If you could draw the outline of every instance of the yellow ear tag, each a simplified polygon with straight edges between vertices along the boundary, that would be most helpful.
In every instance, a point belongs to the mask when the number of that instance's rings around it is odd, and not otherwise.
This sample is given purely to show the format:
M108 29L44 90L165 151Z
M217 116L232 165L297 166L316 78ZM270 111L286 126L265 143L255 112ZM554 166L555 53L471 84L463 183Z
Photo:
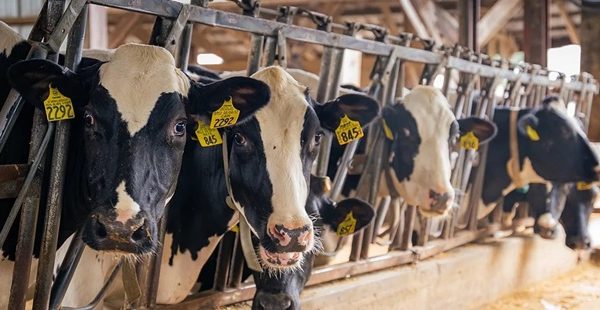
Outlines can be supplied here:
M211 128L202 121L198 120L197 123L197 127L195 131L195 135L199 142L202 147L209 147L222 144L222 138L217 129Z
M238 224L235 225L230 228L230 232L231 231L235 233L239 233L239 228Z
M533 141L539 141L540 139L538 132L533 128L531 126L527 126L526 128L526 132L529 138Z
M393 141L394 140L394 136L393 133L387 124L385 120L383 120L383 127L384 133L386 138Z
M581 182L577 182L576 185L577 190L580 191L588 190L592 189L594 183Z
M357 121L351 120L347 115L343 115L345 116L341 118L339 125L335 131L336 136L339 144L342 145L346 144L352 141L360 139L364 136L360 123Z
M47 120L51 122L76 118L75 117L73 105L71 99L65 96L56 88L50 85L48 98L44 102L44 106L46 113Z
M460 138L460 146L465 149L470 150L478 150L479 144L479 139L474 135L473 131L469 131L469 132Z
M232 98L230 97L225 100L220 108L213 112L210 124L210 128L220 128L230 126L236 124L240 113L238 109L233 106Z
M337 235L341 237L343 236L347 236L354 233L356 226L356 224L357 220L353 217L353 213L349 212L346 216L344 220L338 225L337 230Z

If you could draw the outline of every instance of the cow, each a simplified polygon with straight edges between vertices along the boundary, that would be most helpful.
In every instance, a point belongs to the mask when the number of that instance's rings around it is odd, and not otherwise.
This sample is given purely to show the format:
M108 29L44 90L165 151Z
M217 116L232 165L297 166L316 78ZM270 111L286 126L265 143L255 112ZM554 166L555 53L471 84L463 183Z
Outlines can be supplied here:
M305 254L299 269L276 274L265 272L252 272L256 289L251 308L257 310L266 309L300 309L300 295L311 274L315 253L311 252ZM370 223L374 215L373 207L361 200L354 198L344 199L337 203L324 196L325 192L319 182L320 178L311 178L311 191L314 193L306 207L309 214L313 214L317 225L321 231L328 230L336 233L348 214L352 214L356 217L356 221L353 233L357 232Z
M74 72L50 61L38 59L17 62L4 71L11 85L34 107L46 110L44 103L51 92L63 100L68 97L73 109L69 114L74 118L70 134L69 160L67 164L59 245L77 230L82 228L82 239L92 249L101 253L128 253L139 255L153 252L157 245L157 225L166 204L173 195L186 141L188 120L202 116L207 117L228 99L240 111L239 120L242 121L269 101L270 91L265 83L250 78L240 77L224 80L208 85L201 85L191 80L175 66L174 58L164 48L137 44L127 44L118 48L107 62L87 63ZM14 257L14 242L7 242L2 250L2 265L9 264ZM11 277L2 277L2 292L8 292ZM13 200L2 201L10 206ZM26 139L22 139L25 149L27 144Z
M562 225L566 234L565 244L570 248L576 250L589 248L591 243L588 228L589 219L598 193L598 189L597 185L581 183L562 185L556 184L553 190L559 191L548 197L547 184L533 183L526 187L514 190L504 197L503 202L503 210L504 214L514 214L514 208L517 203L525 202L529 204L529 212L538 222L534 227L534 231L544 238L552 238L556 237L556 222L559 221ZM510 220L513 216L503 217L504 227L512 224ZM557 195L565 195L565 200L557 199ZM546 212L551 209L551 213Z
M534 183L552 183L561 184L579 182L592 182L598 179L597 173L598 160L586 136L574 119L564 114L558 106L559 97L551 96L544 99L540 107L519 109L499 107L495 109L494 122L498 128L498 136L489 144L488 155L485 165L485 171L482 196L478 213L480 219L489 214L501 197L505 196L515 189ZM551 226L557 223L558 213L553 217L551 209L544 211L538 211L536 226L541 227ZM545 198L538 196L539 204L542 208L549 208L553 204L544 204ZM534 191L547 192L544 185L538 188L534 184Z
M312 195L309 190L309 177L324 131L335 131L344 115L365 126L379 114L379 107L376 101L364 95L353 94L343 95L323 104L318 103L309 96L307 87L299 83L282 68L274 66L265 68L251 76L267 84L271 90L271 98L268 104L262 108L249 120L225 130L225 141L229 141L227 158L223 158L223 148L218 146L202 147L197 140L186 144L183 159L185 167L180 173L177 187L170 205L162 259L157 302L163 304L178 303L186 297L194 286L200 272L221 238L238 220L236 213L225 202L228 194L225 177L231 180L232 194L241 205L249 224L257 232L257 237L253 239L256 257L265 271L275 271L298 268L301 264L304 253L315 251L317 247L313 223L305 208ZM225 172L223 164L214 164L223 160L228 161L229 170ZM196 128L188 128L188 132L194 132Z

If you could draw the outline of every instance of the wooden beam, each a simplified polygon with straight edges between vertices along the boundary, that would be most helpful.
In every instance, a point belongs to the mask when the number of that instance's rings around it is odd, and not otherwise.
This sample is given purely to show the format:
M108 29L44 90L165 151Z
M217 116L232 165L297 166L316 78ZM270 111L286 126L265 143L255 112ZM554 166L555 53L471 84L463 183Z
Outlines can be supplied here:
M598 79L600 76L600 23L597 21L600 20L600 11L584 7L582 11L582 20L580 26L581 52L581 71L590 73ZM591 140L596 142L600 141L600 96L596 95L593 100L590 119L590 125L588 129L588 135Z
M404 13L406 17L405 22L408 21L411 25L416 35L422 38L430 38L432 37L424 23L421 20L415 8L410 0L399 0L402 7Z
M383 21L384 23L393 35L397 35L401 32L400 31L397 25L397 20L393 15L392 11L388 5L380 5L380 8L382 12L383 16Z
M114 30L111 34L112 37L109 43L110 48L115 48L122 44L134 27L138 22L142 16L139 14L132 14L126 18L120 19Z
M557 5L559 14L564 23L567 30L570 41L574 44L580 44L580 41L578 33L575 24L571 18L567 9L566 4L564 0L560 0L556 3Z
M547 50L549 46L548 19L550 0L528 0L523 2L524 18L525 22L524 23L523 48L526 62L538 64L546 67L547 61Z
M436 25L442 32L448 42L452 44L458 42L458 32L459 24L457 19L451 14L449 12L438 5L435 5Z
M441 33L437 26L435 22L436 18L435 11L435 6L432 0L410 0L417 13L420 18L421 22L427 29L430 35L430 38L439 43L443 42Z
M477 39L479 46L483 46L497 33L504 27L513 16L521 14L523 9L521 4L521 0L498 0L480 20L477 25L478 29ZM534 0L527 0L530 1Z

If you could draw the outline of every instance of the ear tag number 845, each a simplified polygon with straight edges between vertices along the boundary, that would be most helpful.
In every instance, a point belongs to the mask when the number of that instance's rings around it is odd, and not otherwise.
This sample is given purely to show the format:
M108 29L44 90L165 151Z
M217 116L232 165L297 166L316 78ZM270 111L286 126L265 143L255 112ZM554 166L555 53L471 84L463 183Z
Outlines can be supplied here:
M344 220L338 225L337 230L336 232L338 236L347 236L354 233L356 226L357 221L354 217L352 212L349 212L346 216Z
M198 120L197 123L197 127L195 131L196 136L199 142L202 147L209 147L217 145L221 145L223 142L218 130L210 127L202 121Z
M63 95L57 88L50 85L48 98L44 100L44 107L46 114L47 120L51 122L76 118L75 117L73 105L71 99Z
M346 144L352 141L360 139L364 136L361 125L358 121L351 120L346 114L341 119L339 125L335 131L336 136L339 144L342 145Z
M470 150L477 150L479 146L479 140L474 134L471 130L469 132L460 138L460 146L465 149Z

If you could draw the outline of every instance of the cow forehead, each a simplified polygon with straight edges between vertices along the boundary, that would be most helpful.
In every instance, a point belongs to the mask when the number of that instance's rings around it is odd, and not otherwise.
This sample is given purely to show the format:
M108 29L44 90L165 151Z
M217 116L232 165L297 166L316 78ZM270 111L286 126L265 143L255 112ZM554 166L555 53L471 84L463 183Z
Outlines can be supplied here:
M7 54L12 50L15 45L24 40L19 34L4 22L0 21L0 54L4 53Z
M145 126L161 94L175 92L187 97L190 86L189 80L175 65L173 57L166 49L154 46L135 44L127 44L116 49L109 61L101 66L99 76L101 85L106 88L110 96L114 99L123 120L127 125L127 129L132 136Z
M431 87L417 86L407 95L403 98L403 104L406 110L410 112L416 121L418 129L422 139L433 136L437 136L442 139L446 139L449 132L449 124L456 119L451 110L447 100L439 90Z
M259 110L256 114L256 118L259 123L262 130L266 129L271 130L282 138L299 137L302 131L304 122L304 117L309 106L304 93L306 87L301 85L289 74L280 67L268 67L256 73L251 77L264 82L270 87L271 93L271 97L266 106ZM299 138L293 138L295 142L300 142Z

